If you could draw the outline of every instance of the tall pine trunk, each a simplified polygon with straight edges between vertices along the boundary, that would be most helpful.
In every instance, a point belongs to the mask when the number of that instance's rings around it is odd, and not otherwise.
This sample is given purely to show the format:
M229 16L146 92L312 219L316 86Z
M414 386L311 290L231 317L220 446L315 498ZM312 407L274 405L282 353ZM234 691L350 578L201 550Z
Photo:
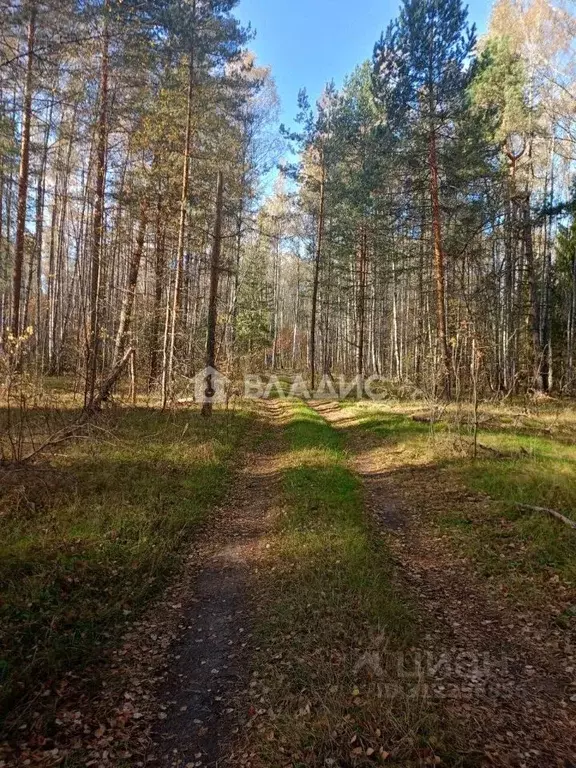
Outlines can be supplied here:
M155 243L154 295L152 319L150 334L150 353L149 390L151 390L159 375L159 354L161 346L159 336L162 317L161 309L165 272L165 228L162 219L162 199L159 195L157 205Z
M364 375L364 354L365 338L366 316L366 290L367 268L367 235L365 222L363 222L361 228L360 235L358 269L358 279L359 283L358 296L358 331L357 372L358 376L362 379Z
M22 120L21 148L18 187L18 195L14 260L12 288L12 308L11 327L12 337L17 338L20 333L20 312L25 242L30 153L30 140L32 109L32 82L37 11L35 0L31 1L29 8L29 18L27 36L27 59Z
M103 241L107 143L109 84L109 0L105 0L104 9L104 24L102 42L99 105L99 111L97 125L96 172L96 182L93 221L93 235L91 261L90 294L89 304L90 308L88 342L86 365L85 407L92 407L95 395L99 349L100 281L102 246Z
M313 280L310 334L310 357L311 379L311 388L313 392L315 388L316 356L316 333L320 269L323 243L325 208L325 199L326 171L324 158L322 155L321 160L321 174L319 208L316 249L315 254Z
M167 404L168 400L173 394L174 357L179 316L181 307L181 301L184 265L184 257L190 172L190 160L192 137L192 110L194 90L194 44L192 41L189 58L187 108L181 193L175 283L171 313L171 320L166 361L163 373L162 390L162 397L163 409ZM195 22L196 0L193 0L193 25Z
M540 334L540 312L537 286L530 206L530 195L528 191L522 200L523 210L523 232L524 250L526 262L526 271L529 295L529 304L528 321L532 344L532 362L534 387L540 392L543 388L543 379L542 375L543 353Z
M216 361L216 343L217 307L222 237L223 193L223 175L220 171L217 178L216 201L216 213L210 267L210 285L208 309L208 320L206 354L206 369L215 369ZM207 400L203 403L202 415L209 417L212 413L212 403L211 399L215 393L214 389L213 372L209 370L206 377L206 393Z
M451 395L451 357L448 343L446 313L445 278L445 256L443 248L441 216L439 193L439 175L437 153L436 133L433 127L430 134L429 148L430 193L432 210L432 223L434 266L434 277L436 293L436 310L438 338L442 360L443 395L449 399Z

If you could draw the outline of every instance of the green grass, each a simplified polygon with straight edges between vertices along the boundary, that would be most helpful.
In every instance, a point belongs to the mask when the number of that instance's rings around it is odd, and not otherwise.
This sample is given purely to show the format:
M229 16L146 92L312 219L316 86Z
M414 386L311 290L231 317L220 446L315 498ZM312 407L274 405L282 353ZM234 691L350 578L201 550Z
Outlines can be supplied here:
M518 454L518 458L506 459L498 458L480 461L473 464L468 474L468 478L471 485L496 499L509 502L517 502L553 508L576 520L576 448L547 438L491 432L482 435L482 442L499 450Z
M546 586L554 576L569 586L576 586L576 533L545 514L520 508L518 504L552 508L576 520L576 459L574 410L564 405L560 414L544 407L540 415L535 407L530 414L515 414L504 409L487 408L487 423L479 432L480 445L495 449L495 454L481 447L478 460L463 456L462 446L471 446L470 430L466 420L458 427L453 410L448 410L432 432L429 425L413 421L408 414L425 408L414 403L404 414L402 403L395 406L358 404L354 407L359 418L350 431L367 431L386 445L401 445L404 451L401 455L401 462L428 466L432 476L438 466L444 469L443 482L455 487L468 488L488 496L494 503L468 508L466 502L455 507L453 499L439 512L435 504L434 518L477 563L487 576L498 576L514 598L525 601L546 600Z
M525 433L525 428L521 434L497 429L483 432L481 442L507 455L455 463L458 478L472 489L487 495L494 502L468 531L466 545L470 553L480 564L487 575L499 575L508 584L515 599L535 600L553 575L569 585L576 586L576 532L544 513L521 508L519 504L555 509L576 520L576 448L554 439Z
M182 412L172 415L141 409L120 412L119 420L90 440L70 444L50 463L27 472L8 475L3 486L0 522L0 705L3 714L43 686L55 681L64 670L87 665L116 638L126 620L134 618L175 572L191 538L226 492L230 461L250 420L248 413L216 414L209 424L195 412Z
M312 600L324 586L330 589L340 611L347 610L357 611L384 629L394 626L396 635L404 636L410 625L406 605L399 599L391 585L391 565L389 555L380 537L376 536L368 523L363 506L360 480L346 465L346 456L341 435L318 414L306 406L298 405L286 430L291 466L284 472L284 489L286 500L286 511L282 519L281 530L284 552L287 557L298 557L302 579L301 586Z
M417 765L420 750L446 750L436 739L441 731L435 713L416 682L398 679L397 655L416 641L413 619L414 608L395 581L393 561L384 539L375 531L364 509L360 479L348 468L343 436L318 414L303 404L290 405L291 415L282 435L286 452L282 463L283 509L270 540L266 581L262 601L265 607L256 633L260 650L251 692L255 712L256 746L262 766L299 765L317 768L327 765L374 765L374 760L387 759L389 765ZM367 654L377 657L383 674L356 664Z
M430 426L424 423L417 422L400 413L378 413L368 412L359 420L359 427L372 433L390 442L398 443L404 441L409 441L414 438L420 436L429 436L431 432ZM437 425L437 428L443 428L443 425Z
M500 459L480 460L468 466L458 465L458 474L472 489L477 490L500 502L491 506L470 532L472 536L470 542L473 556L481 563L488 574L499 573L514 579L514 595L533 596L534 588L555 575L569 585L576 586L576 532L544 513L521 508L518 503L555 509L574 519L576 508L576 479L573 461L560 449L566 446L549 446L550 441L540 450L541 440L530 440L533 455L519 459ZM508 439L506 444L526 445L526 438L516 440Z

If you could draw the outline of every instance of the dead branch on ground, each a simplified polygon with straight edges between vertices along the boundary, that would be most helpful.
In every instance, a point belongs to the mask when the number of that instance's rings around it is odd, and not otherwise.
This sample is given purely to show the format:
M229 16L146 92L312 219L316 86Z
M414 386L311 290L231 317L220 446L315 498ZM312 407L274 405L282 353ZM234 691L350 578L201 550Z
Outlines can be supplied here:
M576 529L576 522L568 518L561 513L555 510L538 506L535 506L517 502L513 502L514 505L522 509L543 513L553 517L573 529Z

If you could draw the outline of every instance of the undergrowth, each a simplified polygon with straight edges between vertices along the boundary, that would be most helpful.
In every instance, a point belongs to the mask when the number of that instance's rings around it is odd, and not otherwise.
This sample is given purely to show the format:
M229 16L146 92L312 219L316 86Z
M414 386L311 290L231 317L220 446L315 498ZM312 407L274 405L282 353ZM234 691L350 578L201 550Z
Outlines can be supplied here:
M134 618L175 572L188 542L226 492L229 475L228 464L251 418L246 412L216 413L208 424L195 410L166 415L154 410L136 409L120 411L111 423L101 423L92 438L67 445L48 463L4 472L0 504L0 702L2 714L25 703L32 694L57 694L63 672L80 674L117 637L126 621Z

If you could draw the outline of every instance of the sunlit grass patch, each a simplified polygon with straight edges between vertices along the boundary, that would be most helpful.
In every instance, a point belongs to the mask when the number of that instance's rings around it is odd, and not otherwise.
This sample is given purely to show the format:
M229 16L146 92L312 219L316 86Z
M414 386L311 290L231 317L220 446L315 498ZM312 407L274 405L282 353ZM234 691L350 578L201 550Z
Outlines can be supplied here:
M6 475L0 517L0 637L2 649L0 664L0 700L4 711L35 688L57 678L62 671L91 662L102 647L114 640L126 619L134 618L175 572L189 540L226 492L229 475L229 462L251 418L245 411L232 415L216 412L209 424L194 410L165 415L153 410L138 409L119 412L112 422L101 421L101 429L89 439L69 444L49 464Z
M400 404L386 403L368 403L361 401L346 408L346 419L339 421L338 427L354 447L354 451L357 456L381 445L393 448L395 452L402 451L402 464L425 464L435 457L440 449L444 450L443 446L452 446L453 438L448 425L441 420L428 422L412 418L423 410L414 404L408 413L400 410Z
M359 416L357 424L342 429L358 442L358 431L366 430L386 447L402 445L401 464L421 463L443 468L443 483L462 490L463 499L468 488L490 498L494 503L470 506L465 502L455 508L453 497L443 505L434 504L433 519L454 537L476 561L487 576L498 576L513 593L514 597L527 600L546 599L542 587L552 578L558 578L569 586L576 585L576 533L544 513L520 507L526 505L553 509L576 520L576 445L567 441L567 436L574 434L574 409L547 404L542 410L532 407L529 412L520 411L516 403L507 407L482 404L480 411L479 447L477 460L472 459L469 409L452 406L445 409L438 424L414 421L414 413L425 412L422 404L409 404L406 414L397 410L407 406L386 404L357 405Z
M509 503L518 503L553 508L576 520L576 467L572 459L561 456L555 457L536 454L518 459L481 460L468 467L461 467L462 475L475 488L487 494L492 498Z
M367 430L389 441L410 443L418 438L425 437L429 437L431 433L431 428L428 424L415 421L403 414L393 413L373 413L364 415L359 421L359 426L363 429ZM436 428L442 428L438 424Z
M574 519L576 508L576 480L574 467L570 461L534 456L516 460L482 460L469 467L459 467L459 474L469 486L488 495L492 499L501 503L490 506L490 513L474 527L472 542L475 556L485 564L488 574L497 572L515 574L520 580L515 586L515 592L523 591L522 576L547 580L555 574L565 583L576 587L576 532L543 512L520 506L525 505L555 509ZM534 583L525 585L534 588Z
M484 565L487 573L508 574L514 582L514 595L533 593L539 584L555 575L569 585L576 586L576 532L543 512L529 509L520 505L553 509L572 519L576 519L576 447L555 440L551 437L495 430L482 434L482 442L504 454L471 462L458 462L456 468L459 478L472 488L485 494L497 503L490 507L487 517L475 526L471 543L476 557Z

